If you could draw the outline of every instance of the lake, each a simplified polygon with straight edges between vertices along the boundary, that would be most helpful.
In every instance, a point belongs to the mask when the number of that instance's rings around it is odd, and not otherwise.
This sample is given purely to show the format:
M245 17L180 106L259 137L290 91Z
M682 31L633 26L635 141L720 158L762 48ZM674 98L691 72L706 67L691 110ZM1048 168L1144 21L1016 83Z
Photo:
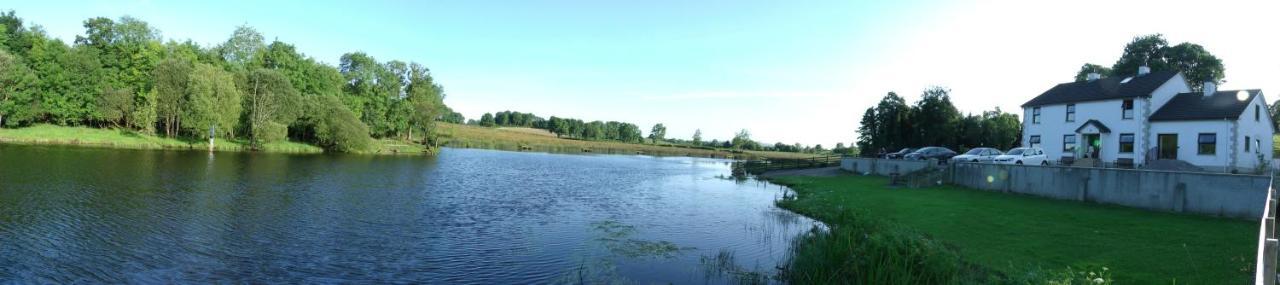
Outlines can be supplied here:
M0 145L0 283L180 283L203 282L305 283L577 283L581 282L715 284L773 274L785 259L792 239L818 223L772 205L786 189L760 181L728 179L731 161L709 158L553 154L446 148L437 156L295 155L126 150Z

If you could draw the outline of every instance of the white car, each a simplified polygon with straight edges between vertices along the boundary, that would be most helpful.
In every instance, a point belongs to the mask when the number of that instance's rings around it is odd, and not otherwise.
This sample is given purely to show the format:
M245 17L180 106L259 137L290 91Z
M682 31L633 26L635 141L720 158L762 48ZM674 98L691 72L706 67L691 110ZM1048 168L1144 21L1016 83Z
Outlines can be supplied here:
M1013 148L1003 155L996 156L993 161L1000 164L1031 165L1049 165L1049 163L1043 149L1037 148Z
M952 162L975 162L973 163L981 162L988 163L993 161L995 157L1004 154L1000 151L993 148L974 148L963 154L956 156L951 159Z

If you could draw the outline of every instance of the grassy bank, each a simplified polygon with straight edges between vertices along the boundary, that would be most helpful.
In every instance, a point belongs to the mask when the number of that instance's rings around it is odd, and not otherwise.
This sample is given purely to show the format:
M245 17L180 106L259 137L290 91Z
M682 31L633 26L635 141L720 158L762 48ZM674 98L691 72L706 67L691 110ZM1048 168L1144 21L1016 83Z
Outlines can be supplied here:
M973 190L950 186L915 189L888 188L886 178L850 175L831 177L780 177L772 181L791 187L797 195L779 201L780 206L825 222L833 228L828 234L816 234L800 240L786 278L794 283L822 283L826 280L868 280L873 284L895 284L904 282L898 279L870 279L867 274L897 273L933 277L919 281L926 283L1043 283L1049 280L1092 279L1086 271L1106 272L1119 284L1238 284L1250 281L1256 234L1256 224L1246 221L1144 211L1134 209ZM830 276L842 276L838 279L823 279ZM868 273L866 268L882 268Z
M665 145L625 143L613 141L592 141L558 138L553 134L544 130L527 128L493 128L445 123L439 123L439 133L445 145L453 147L513 150L523 150L570 153L595 153L669 155L676 156L719 157L748 158L752 157L767 158L807 158L815 155L811 154L784 152L743 151L697 148L681 145Z
M42 124L18 129L6 129L0 128L0 142L14 144L43 145L68 145L92 147L136 149L181 149L204 150L208 148L208 141L190 141L143 134L125 130L103 129L84 127L68 127ZM263 145L261 151L283 153L319 153L324 151L320 147L296 142L275 142ZM232 141L217 139L214 147L216 151L246 151L252 149L243 141Z

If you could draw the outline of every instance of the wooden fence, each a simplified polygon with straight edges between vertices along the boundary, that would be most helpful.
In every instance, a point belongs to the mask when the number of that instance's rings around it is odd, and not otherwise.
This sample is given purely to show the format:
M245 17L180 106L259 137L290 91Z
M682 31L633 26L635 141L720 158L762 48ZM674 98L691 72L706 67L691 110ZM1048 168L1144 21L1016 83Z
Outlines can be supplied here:
M1269 187L1266 202L1260 224L1259 234L1256 257L1255 284L1262 285L1272 285L1276 284L1277 269L1277 251L1280 244L1277 239L1275 225L1277 200L1274 182L1274 173Z
M741 162L741 169L750 174L758 174L773 170L796 169L838 166L842 157L841 155L827 155L796 159L772 159L754 160Z

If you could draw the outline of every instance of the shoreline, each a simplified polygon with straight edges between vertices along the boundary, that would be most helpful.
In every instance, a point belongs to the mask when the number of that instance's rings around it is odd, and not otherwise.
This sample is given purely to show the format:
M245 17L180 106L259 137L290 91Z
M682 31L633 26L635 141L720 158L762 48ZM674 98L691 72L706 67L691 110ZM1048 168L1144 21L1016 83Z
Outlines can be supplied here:
M15 129L0 128L0 144L34 146L58 146L84 148L141 150L190 151L209 151L208 141L195 142L187 140L139 133L127 130L61 126L45 124L39 124L27 127ZM260 149L254 149L242 141L221 139L215 139L212 152L270 153L287 154L317 154L328 153L322 147L294 141L283 141L264 144ZM394 155L428 155L436 152L432 149L403 142L388 140L371 139L373 149L351 154Z

